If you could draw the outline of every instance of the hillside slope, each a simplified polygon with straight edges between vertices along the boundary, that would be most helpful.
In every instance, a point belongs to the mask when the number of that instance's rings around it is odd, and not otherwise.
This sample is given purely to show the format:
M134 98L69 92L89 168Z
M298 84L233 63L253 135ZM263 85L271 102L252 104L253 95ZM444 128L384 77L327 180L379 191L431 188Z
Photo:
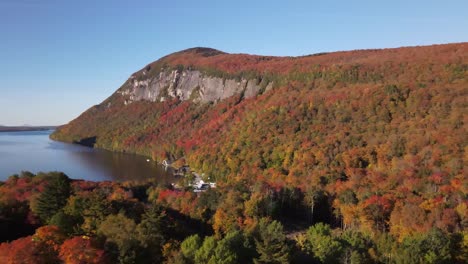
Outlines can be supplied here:
M172 54L148 65L134 74L111 96L102 103L89 109L79 117L56 131L51 138L72 142L80 142L111 150L139 153L158 160L184 157L190 166L217 181L221 189L224 184L241 183L251 187L252 198L244 203L246 212L268 199L280 202L302 200L311 208L311 215L330 220L332 212L344 227L358 227L362 230L388 230L399 238L436 227L446 231L465 230L468 226L467 204L468 182L466 178L467 154L468 43L433 46L339 52L299 57L272 57L232 54L204 48L196 48ZM226 208L225 215L234 214L232 224L238 226L241 215ZM314 210L320 203L324 206L319 216Z
M136 72L110 97L100 104L89 109L79 117L56 131L51 138L72 142L90 142L97 147L117 151L133 152L153 157L158 160L185 156L191 166L219 180L235 176L255 177L262 175L275 182L302 185L309 178L325 177L328 182L351 177L359 171L398 174L402 169L415 168L416 174L427 175L438 173L454 176L461 174L466 163L464 153L466 146L466 101L468 89L468 43L378 50L363 50L296 57L271 57L240 54L227 54L213 49L195 48L168 55Z

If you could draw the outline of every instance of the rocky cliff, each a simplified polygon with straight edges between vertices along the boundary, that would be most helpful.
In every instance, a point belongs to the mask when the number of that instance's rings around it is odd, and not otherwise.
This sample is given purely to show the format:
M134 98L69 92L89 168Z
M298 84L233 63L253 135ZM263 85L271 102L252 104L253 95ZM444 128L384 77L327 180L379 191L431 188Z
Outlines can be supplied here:
M249 98L258 94L262 87L257 80L251 80L243 79L239 80L208 76L197 70L166 70L162 69L156 76L151 76L148 69L143 69L139 74L147 78L140 80L134 75L131 76L124 86L119 89L116 93L125 97L125 103L126 105L135 101L144 100L155 102L162 102L166 100L176 98L183 101L191 99L195 102L214 102L228 98L236 94L242 94L245 98ZM266 85L265 90L268 91L273 87L271 82Z

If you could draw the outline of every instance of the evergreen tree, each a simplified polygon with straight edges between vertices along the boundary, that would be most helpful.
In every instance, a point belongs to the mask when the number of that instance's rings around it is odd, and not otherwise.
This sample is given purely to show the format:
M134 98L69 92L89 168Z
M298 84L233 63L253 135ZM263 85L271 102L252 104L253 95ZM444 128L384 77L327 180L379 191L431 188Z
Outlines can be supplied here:
M44 223L47 223L50 219L53 216L62 208L67 204L67 200L71 193L70 179L66 175L62 173L50 173L52 177L49 181L44 190L38 197L35 206L33 210L39 217Z
M80 212L83 217L83 223L81 227L84 233L88 234L93 235L95 234L99 226L104 220L108 216L112 213L115 213L104 191L100 189L97 189L92 192L89 197L86 198L81 201L77 200L76 209Z
M209 263L225 264L244 263L240 259L244 252L242 234L238 231L233 231L226 234L224 238L218 242L213 255Z
M289 248L286 242L286 237L283 231L283 227L280 222L275 221L268 223L267 219L263 218L260 221L258 228L258 236L255 240L256 247L259 257L253 260L256 263L289 263Z
M166 215L164 211L159 206L153 206L148 208L142 218L141 223L137 227L137 235L142 247L146 249L148 256L148 261L152 263L157 263L161 262L162 255L161 248L165 241L165 237L164 235L168 228L168 221L166 221Z
M242 232L238 231L233 231L226 234L226 236L220 240L216 240L215 236L206 237L200 246L197 235L188 238L182 243L181 248L184 255L189 262L193 261L197 264L223 264L246 263L251 263L255 252L254 248L250 246L248 241ZM191 257L194 249L198 248L194 254L194 258Z
M75 230L75 228L78 224L79 223L77 219L72 216L68 215L63 212L63 210L60 210L48 220L50 225L54 225L59 227L61 231L68 235L73 234Z

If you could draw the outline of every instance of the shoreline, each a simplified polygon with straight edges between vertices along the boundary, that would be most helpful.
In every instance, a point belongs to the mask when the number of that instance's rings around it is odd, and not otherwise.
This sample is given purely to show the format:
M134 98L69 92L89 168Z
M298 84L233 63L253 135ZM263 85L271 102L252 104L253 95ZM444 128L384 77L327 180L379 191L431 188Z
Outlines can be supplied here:
M3 132L17 132L36 131L42 131L55 130L58 126L15 126L0 126L0 133Z

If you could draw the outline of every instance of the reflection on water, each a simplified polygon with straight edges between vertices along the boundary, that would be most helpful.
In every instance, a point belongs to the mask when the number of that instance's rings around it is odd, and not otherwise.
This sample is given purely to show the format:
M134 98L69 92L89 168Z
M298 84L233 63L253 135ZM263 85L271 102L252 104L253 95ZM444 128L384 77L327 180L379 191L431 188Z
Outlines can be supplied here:
M70 178L91 180L95 181L108 180L122 181L131 180L144 181L142 180L155 179L161 183L170 183L173 179L171 173L165 171L163 167L153 162L147 162L146 158L141 156L122 153L115 153L107 151L93 149L82 146L52 141L48 138L51 131L32 131L27 132L10 132L0 133L0 180L5 180L8 176L18 173L23 170L35 172L44 171L64 171Z

